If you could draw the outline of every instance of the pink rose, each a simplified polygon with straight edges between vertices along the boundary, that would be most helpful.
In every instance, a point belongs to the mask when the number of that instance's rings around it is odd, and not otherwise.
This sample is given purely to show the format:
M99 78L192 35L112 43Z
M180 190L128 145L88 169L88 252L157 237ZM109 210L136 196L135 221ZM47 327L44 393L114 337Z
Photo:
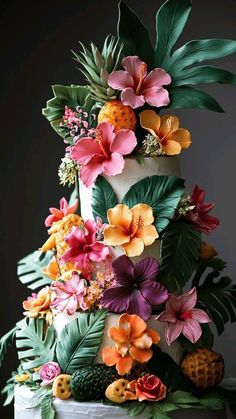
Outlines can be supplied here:
M159 378L154 375L146 374L145 375L139 378L136 383L136 395L138 399L140 402L145 400L147 401L151 401L156 402L165 398L166 398L166 394L167 390L166 387Z
M41 385L44 386L45 386L52 383L54 380L61 372L60 366L55 362L48 362L41 367L39 373L40 378L42 381Z

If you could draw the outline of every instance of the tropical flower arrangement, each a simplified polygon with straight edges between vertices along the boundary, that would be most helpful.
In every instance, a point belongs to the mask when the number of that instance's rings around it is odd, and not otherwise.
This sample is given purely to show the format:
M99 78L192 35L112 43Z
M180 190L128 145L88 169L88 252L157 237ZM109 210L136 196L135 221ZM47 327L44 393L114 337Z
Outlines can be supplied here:
M53 86L54 97L48 101L43 113L54 129L62 137L66 148L58 172L61 185L75 186L69 200L61 198L59 208L51 207L45 221L48 237L38 250L18 261L18 279L32 291L23 303L23 319L0 340L0 364L15 338L19 361L19 365L2 392L7 394L6 405L12 401L15 386L27 386L35 393L26 407L33 408L40 405L42 419L54 418L56 414L53 404L54 397L65 400L73 396L77 402L94 400L112 405L122 404L130 416L137 416L146 410L150 418L168 418L168 412L187 407L222 409L227 402L235 412L235 405L231 402L235 394L221 383L224 373L223 357L212 350L215 329L220 336L227 322L236 322L236 288L228 277L220 276L227 264L219 258L214 247L205 241L204 235L212 233L219 224L218 218L210 213L215 205L205 201L206 192L196 184L192 192L186 191L183 179L174 176L158 175L143 177L131 186L120 200L110 179L123 173L127 159L134 159L145 168L147 159L172 159L191 145L191 134L168 108L203 108L219 112L223 111L215 99L190 85L215 82L236 84L236 76L225 70L198 64L203 61L223 57L236 51L236 42L228 40L204 40L192 41L178 49L174 49L191 9L191 0L167 0L157 12L157 42L154 50L145 27L136 15L122 0L119 4L119 20L117 37L107 36L101 51L92 43L90 48L81 44L82 51L74 54L86 81L86 86ZM90 191L92 218L81 211L80 187ZM180 353L180 359L174 359L165 352L174 346ZM61 333L56 330L56 321L62 322ZM107 328L107 319L112 315L114 322ZM110 343L104 346L105 337Z

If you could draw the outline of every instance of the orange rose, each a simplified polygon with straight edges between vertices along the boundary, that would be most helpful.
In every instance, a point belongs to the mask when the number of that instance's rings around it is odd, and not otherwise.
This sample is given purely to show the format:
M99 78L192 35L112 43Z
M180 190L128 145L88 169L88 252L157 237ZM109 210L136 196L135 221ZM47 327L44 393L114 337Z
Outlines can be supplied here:
M23 302L23 307L25 311L24 314L31 318L35 318L39 316L39 314L43 315L47 313L48 312L50 308L51 298L51 290L48 286L41 289L38 293L34 293Z
M141 402L145 400L152 402L156 402L165 398L166 398L167 388L157 376L149 374L145 374L145 375L136 380L131 381L128 385L128 391L125 392L125 398L128 400L133 400L135 395L137 399Z

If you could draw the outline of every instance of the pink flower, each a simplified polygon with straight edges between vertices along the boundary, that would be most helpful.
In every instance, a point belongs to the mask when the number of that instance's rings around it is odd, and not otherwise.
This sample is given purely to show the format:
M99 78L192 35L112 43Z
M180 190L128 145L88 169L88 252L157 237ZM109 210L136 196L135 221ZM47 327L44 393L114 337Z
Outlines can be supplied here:
M79 140L75 145L72 151L71 156L77 163L81 165L80 172L80 178L86 187L91 187L95 182L98 175L102 173L111 176L121 173L124 167L124 155L130 154L136 146L137 142L134 132L128 129L121 129L115 133L113 125L106 122L98 124L96 131L96 138L86 137Z
M66 311L67 315L72 315L76 312L77 308L85 309L83 298L86 292L86 284L84 279L80 278L77 272L73 272L70 280L64 281L59 281L53 282L52 286L51 286L57 297L53 299L51 303L51 307L58 309L62 312Z
M66 199L63 197L60 201L60 209L54 208L52 207L49 209L51 214L45 219L45 226L47 227L51 227L53 223L58 221L69 214L73 214L77 210L78 204L78 200L77 198L71 206L70 207Z
M166 310L161 313L157 318L159 321L163 321L168 323L165 333L165 337L168 345L169 345L178 338L181 333L189 340L194 343L199 339L202 333L202 330L199 323L207 323L211 321L209 317L206 312L200 309L194 308L196 304L197 300L197 294L195 286L188 292L178 297L174 295L170 295L166 303Z
M43 365L40 369L39 374L40 378L42 381L41 385L44 386L45 386L52 383L54 380L61 372L60 366L55 362L47 362L47 363Z
M198 231L208 234L212 231L217 227L219 223L219 219L217 217L209 215L208 214L212 209L214 207L214 203L204 203L205 194L205 190L201 189L196 185L193 191L191 198L191 204L195 206L193 209L187 212L186 216L186 220L193 224Z
M128 105L134 108L142 107L146 102L151 106L159 107L168 105L170 101L168 91L161 86L171 84L171 77L166 71L161 68L156 68L147 75L147 64L139 59L137 56L127 56L122 61L123 70L115 71L111 73L108 79L108 84L114 89L122 91L121 96L121 100L124 105Z
M64 263L71 262L69 261L75 262L75 267L82 271L84 275L88 275L93 271L94 267L94 263L100 262L104 260L109 256L110 252L109 247L97 241L96 236L97 229L96 222L92 220L88 220L84 222L85 231L77 227L73 228L70 234L68 234L65 238L66 243L68 244L70 248L67 252L62 255L61 260Z

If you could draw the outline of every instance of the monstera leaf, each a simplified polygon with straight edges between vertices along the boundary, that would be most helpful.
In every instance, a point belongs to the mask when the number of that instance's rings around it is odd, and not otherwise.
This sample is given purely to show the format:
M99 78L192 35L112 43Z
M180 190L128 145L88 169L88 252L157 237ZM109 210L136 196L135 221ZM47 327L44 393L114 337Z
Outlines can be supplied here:
M150 42L148 31L142 23L134 12L121 0L119 4L118 36L118 37L123 45L123 51L125 56L132 55L137 55L148 64L151 66L153 63L153 48Z
M158 280L166 286L170 292L174 292L182 288L188 281L196 268L199 257L201 241L201 234L190 224L179 221L170 224L165 232L164 232L161 243L161 269L158 278Z
M17 269L17 273L18 277L22 284L26 285L30 289L34 290L40 287L51 284L51 280L47 277L43 275L41 269L46 266L47 266L50 261L52 257L52 253L48 252L42 255L40 251L36 251L21 259L18 263Z
M212 270L206 277L203 283L199 286L198 291L198 300L203 303L208 313L212 319L215 324L217 331L219 335L224 331L224 327L225 323L230 322L236 322L236 285L232 284L232 280L226 276L219 278L220 272L216 270Z
M94 219L98 216L102 219L103 223L107 223L108 222L107 217L107 211L109 208L113 208L118 203L116 195L111 186L106 180L103 176L99 176L94 187L93 186L92 195L92 207Z
M71 374L79 368L84 366L91 365L98 352L101 342L103 334L106 311L104 310L97 310L96 312L92 312L80 314L78 318L73 320L63 328L56 350L57 360L61 368L64 373Z
M86 112L90 113L95 103L91 97L89 88L85 86L75 86L53 85L52 88L54 94L53 98L47 101L47 106L42 111L43 114L51 124L53 128L60 136L65 137L65 131L61 129L60 124L61 123L65 108L67 106L75 111L78 106L82 108Z
M20 322L18 322L18 324L8 332L0 338L0 368L6 355L8 348L8 347L12 346L15 339L16 333L20 326Z
M170 103L169 107L176 108L203 108L218 112L222 112L220 105L210 96L194 89L188 90L182 88L182 86L209 83L225 83L236 84L236 76L229 71L211 66L201 66L189 67L202 62L217 59L236 53L236 41L225 39L203 39L191 41L174 51L173 49L184 28L191 9L191 0L167 0L158 11L156 20L157 38L154 61L156 66L164 69L170 74L172 81L170 88ZM176 88L181 87L181 89Z
M173 217L176 209L184 190L184 181L174 176L155 176L147 177L138 182L131 187L121 202L125 204L130 208L137 204L142 203L146 204L152 207L155 219L155 225L159 234L165 228Z
M49 361L53 361L55 354L55 331L52 325L47 327L46 335L44 330L45 324L44 319L25 319L20 325L20 329L16 331L16 344L18 351L18 357L22 364L24 370L32 369L40 366L44 364Z

